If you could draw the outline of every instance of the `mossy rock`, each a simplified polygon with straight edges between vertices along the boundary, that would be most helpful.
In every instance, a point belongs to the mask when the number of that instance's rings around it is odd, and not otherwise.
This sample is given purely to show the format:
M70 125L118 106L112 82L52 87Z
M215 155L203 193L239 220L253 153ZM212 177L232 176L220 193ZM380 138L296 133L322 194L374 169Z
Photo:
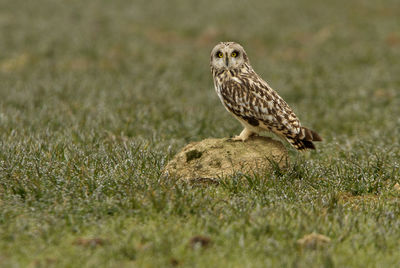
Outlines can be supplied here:
M212 138L197 142L193 142L184 147L167 165L164 172L168 176L172 176L188 180L205 179L216 179L220 177L232 175L239 172L244 173L250 173L258 170L259 171L271 170L275 162L281 167L286 166L288 157L287 151L282 143L267 137L255 136L244 142L231 140L227 138L217 139Z

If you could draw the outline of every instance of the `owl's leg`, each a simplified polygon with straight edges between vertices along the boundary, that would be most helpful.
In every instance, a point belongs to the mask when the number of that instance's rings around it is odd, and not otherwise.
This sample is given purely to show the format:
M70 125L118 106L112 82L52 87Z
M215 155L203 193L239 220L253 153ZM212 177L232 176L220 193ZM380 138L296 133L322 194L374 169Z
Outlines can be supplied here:
M231 139L234 141L245 141L250 137L256 134L256 133L252 131L245 127L241 133L240 134L240 135L233 138Z

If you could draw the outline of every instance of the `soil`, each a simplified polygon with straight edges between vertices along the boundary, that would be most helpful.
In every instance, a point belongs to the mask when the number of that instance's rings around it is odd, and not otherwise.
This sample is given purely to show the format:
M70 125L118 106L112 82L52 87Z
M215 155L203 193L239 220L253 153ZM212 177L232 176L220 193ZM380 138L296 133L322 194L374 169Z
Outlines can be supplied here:
M184 147L167 165L164 171L165 175L177 177L188 180L211 179L217 179L221 177L233 175L238 172L245 173L253 172L259 170L270 170L275 164L282 168L286 166L288 157L287 151L281 142L268 137L255 136L244 142L240 141L234 141L228 138L218 139L212 138L197 142L193 142Z

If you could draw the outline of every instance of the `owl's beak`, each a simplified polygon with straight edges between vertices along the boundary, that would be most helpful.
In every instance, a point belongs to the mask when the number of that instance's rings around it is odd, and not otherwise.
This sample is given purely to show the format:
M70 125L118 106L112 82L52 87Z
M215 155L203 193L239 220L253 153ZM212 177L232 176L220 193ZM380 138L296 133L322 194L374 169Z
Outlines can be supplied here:
M226 55L225 59L225 63L227 68L229 67L229 59L227 55Z

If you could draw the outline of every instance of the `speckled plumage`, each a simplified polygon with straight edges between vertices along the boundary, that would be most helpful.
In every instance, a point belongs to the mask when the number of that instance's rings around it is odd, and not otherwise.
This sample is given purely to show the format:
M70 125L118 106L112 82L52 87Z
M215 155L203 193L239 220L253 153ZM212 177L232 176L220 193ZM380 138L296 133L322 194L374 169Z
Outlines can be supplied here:
M240 135L233 139L244 141L253 135L265 131L270 131L279 136L285 139L294 146L297 150L316 149L312 141L322 141L321 137L315 132L309 129L302 127L299 120L285 101L262 79L257 75L251 66L247 55L242 46L233 42L222 42L215 46L211 54L211 61L210 65L214 80L215 89L224 107L238 119L243 125L244 129Z

